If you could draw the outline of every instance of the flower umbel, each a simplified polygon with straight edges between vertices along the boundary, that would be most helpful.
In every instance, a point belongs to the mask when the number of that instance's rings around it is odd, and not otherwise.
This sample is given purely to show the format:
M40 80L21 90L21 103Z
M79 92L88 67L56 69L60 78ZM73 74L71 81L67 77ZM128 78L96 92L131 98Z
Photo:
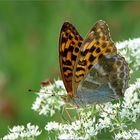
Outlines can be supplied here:
M10 127L9 129L9 133L3 137L4 140L8 140L21 139L33 139L41 134L41 131L37 130L40 128L36 125L31 125L31 123L29 123L28 122L27 127L25 127L22 125L15 126L11 129Z
M61 98L61 96L65 95L66 93L65 89L64 88L63 82L60 80L56 80L58 81L54 81L54 84L51 84L45 87L42 87L40 91L38 92L40 93L37 93L38 96L32 107L32 109L38 112L40 116L41 115L50 115L50 116L54 115L56 110L61 110L61 108L64 104L64 102Z
M116 45L122 55L123 56L124 56L129 65L131 69L131 73L135 72L135 71L140 69L140 38L134 38L136 39L131 39L121 42L116 43Z

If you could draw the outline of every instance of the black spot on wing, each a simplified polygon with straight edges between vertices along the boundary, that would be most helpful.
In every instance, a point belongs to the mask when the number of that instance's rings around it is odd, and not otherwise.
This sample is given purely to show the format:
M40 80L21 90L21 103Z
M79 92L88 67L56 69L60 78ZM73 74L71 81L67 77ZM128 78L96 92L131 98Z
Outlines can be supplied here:
M64 38L64 36L61 40L62 43L66 43L67 42L67 38Z
M87 48L85 51L81 51L81 55L83 56L87 56L85 55L87 54L89 50Z
M93 52L96 48L94 45L89 49L89 52Z
M86 70L82 67L78 67L77 66L76 71L84 71Z
M69 60L65 60L67 61L62 60L62 63L65 65L72 65L71 61Z
M78 44L79 48L80 47L82 43L80 41Z
M63 67L63 72L66 72L68 70L72 71L72 69L68 67Z
M61 55L64 57L66 57L68 52L68 49L65 49L62 53L61 51Z
M70 40L73 38L70 34L69 37Z
M73 61L76 61L77 56L73 54L72 55L71 57Z
M73 41L70 43L73 45L75 45L75 42Z
M84 74L83 74L76 75L77 78L82 77L84 77Z
M94 65L90 65L89 64L88 69L92 69L90 68Z
M68 49L68 51L71 51L72 52L74 48L74 47L70 45Z
M96 53L100 53L101 49L100 51L100 48L97 48L96 51Z
M89 61L92 62L94 61L96 57L95 57L91 54L89 58Z
M79 52L79 48L76 47L75 50L76 54L77 53Z

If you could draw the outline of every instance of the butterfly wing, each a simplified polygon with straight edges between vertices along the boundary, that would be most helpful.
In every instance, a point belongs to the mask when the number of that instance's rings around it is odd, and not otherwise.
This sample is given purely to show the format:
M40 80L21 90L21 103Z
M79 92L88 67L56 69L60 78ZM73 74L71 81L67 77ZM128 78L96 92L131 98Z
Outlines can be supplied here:
M111 101L120 97L124 95L125 91L128 87L129 75L129 69L128 65L125 60L121 55L117 54L113 55L107 55L100 58L97 64L93 65L93 66L86 76L79 84L75 94L75 101L78 106L85 106L88 104L99 103L103 103Z
M60 32L59 45L59 58L61 73L64 84L66 89L68 93L68 95L72 96L72 76L75 63L77 56L79 52L79 49L83 41L82 37L80 36L78 32L73 25L68 22L65 22L62 27Z
M90 31L87 35L87 36L83 42L81 46L80 51L77 58L74 68L72 81L73 83L73 92L74 94L81 80L87 75L89 71L92 67L92 66L96 64L101 57L104 56L111 54L116 54L117 52L117 50L113 42L110 37L110 34L109 29L106 23L105 22L100 20L95 25Z

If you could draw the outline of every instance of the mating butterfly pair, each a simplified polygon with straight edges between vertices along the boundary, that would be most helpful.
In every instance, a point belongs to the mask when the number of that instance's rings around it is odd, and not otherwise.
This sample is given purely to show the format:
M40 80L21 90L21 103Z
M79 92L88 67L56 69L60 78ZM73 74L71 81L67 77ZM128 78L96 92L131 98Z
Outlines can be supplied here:
M111 101L118 98L123 95L128 86L129 76L129 68L127 63L121 55L117 53L117 49L115 45L111 39L109 29L106 23L100 20L93 27L87 35L85 39L83 39L73 25L68 22L64 23L61 29L59 43L59 57L61 73L64 84L68 94L64 98L65 100L73 103L78 106L82 107L88 105L86 104L101 103Z

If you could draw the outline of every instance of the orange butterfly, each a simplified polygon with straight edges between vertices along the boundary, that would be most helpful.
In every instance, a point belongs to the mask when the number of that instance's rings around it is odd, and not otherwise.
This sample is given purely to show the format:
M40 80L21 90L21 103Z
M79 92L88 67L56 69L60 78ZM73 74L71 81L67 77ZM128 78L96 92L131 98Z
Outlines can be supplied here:
M111 39L109 29L105 22L100 20L93 27L87 35L85 39L83 39L73 25L68 22L65 22L62 27L60 32L59 45L59 57L61 73L64 84L68 94L64 98L66 101L71 102L78 106L84 106L88 104L108 102L118 98L123 95L128 86L129 76L129 68L127 63L121 55L117 53L117 49L115 45Z

